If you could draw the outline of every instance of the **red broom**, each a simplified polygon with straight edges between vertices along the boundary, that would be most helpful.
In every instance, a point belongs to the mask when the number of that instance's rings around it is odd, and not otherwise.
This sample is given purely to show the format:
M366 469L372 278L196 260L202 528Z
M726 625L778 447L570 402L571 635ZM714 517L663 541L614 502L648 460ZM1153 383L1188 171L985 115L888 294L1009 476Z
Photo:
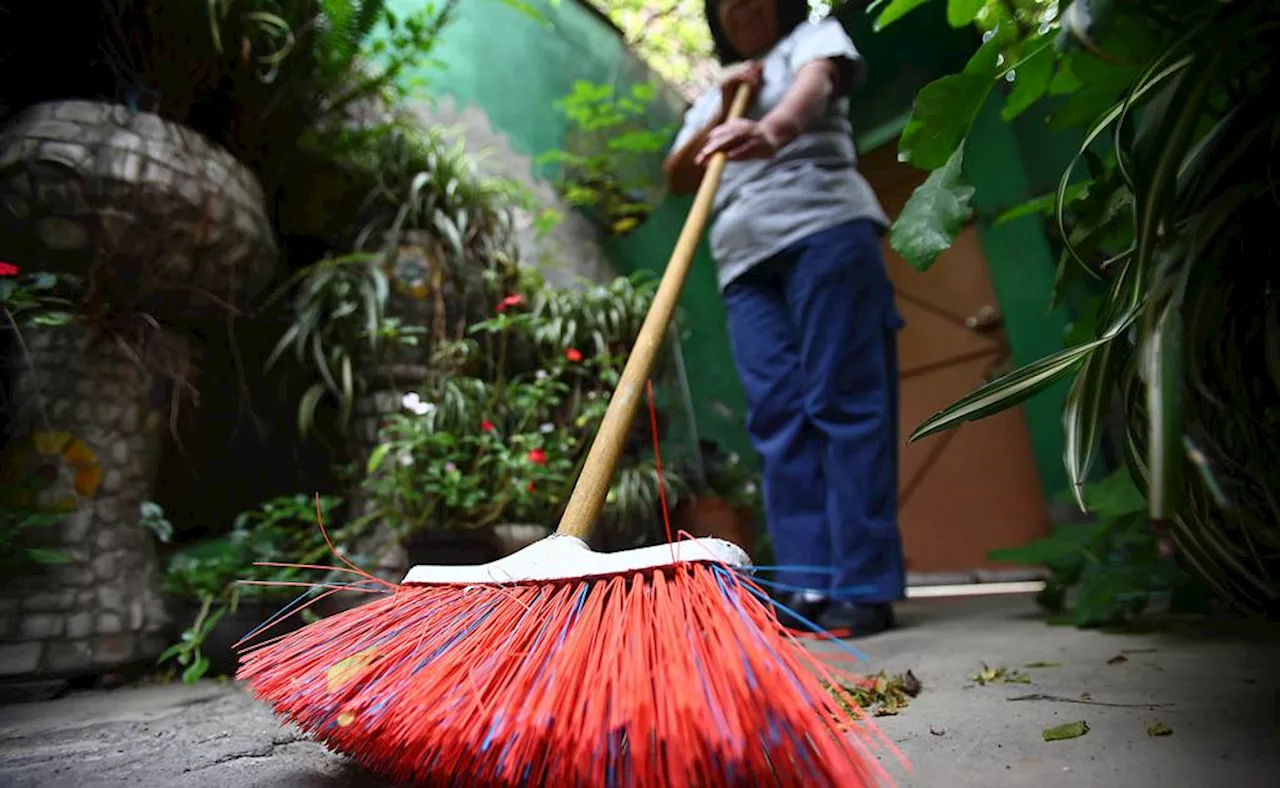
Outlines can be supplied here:
M889 782L872 750L890 749L867 719L851 725L828 670L780 624L764 592L745 576L751 562L740 548L722 540L694 539L612 554L595 553L586 546L711 206L726 161L713 158L556 533L500 561L473 567L416 566L397 587L355 569L343 569L389 591L388 595L247 650L237 676L282 716L327 745L390 779L426 785L592 787L863 786ZM750 95L741 90L730 115L742 115Z

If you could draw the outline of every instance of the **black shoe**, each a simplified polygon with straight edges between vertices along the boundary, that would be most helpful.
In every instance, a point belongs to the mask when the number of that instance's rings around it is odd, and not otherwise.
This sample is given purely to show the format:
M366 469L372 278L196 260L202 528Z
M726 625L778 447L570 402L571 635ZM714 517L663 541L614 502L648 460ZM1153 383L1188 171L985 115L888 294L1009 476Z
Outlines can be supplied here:
M841 638L858 637L876 634L893 628L896 623L891 604L862 604L845 601L833 601L825 604L816 621L823 629Z
M802 632L813 632L818 618L823 612L828 604L828 600L823 599L815 600L806 599L803 594L798 592L787 595L778 601L783 607L775 608L780 622L785 627L792 630ZM806 623L800 620L797 615L813 623Z

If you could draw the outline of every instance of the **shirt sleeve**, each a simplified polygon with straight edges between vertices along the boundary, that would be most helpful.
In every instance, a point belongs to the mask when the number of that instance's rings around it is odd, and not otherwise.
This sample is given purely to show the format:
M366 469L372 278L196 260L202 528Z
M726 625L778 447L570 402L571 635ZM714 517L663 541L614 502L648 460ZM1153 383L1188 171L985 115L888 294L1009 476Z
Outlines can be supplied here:
M818 22L804 22L794 33L794 42L789 61L790 70L793 74L809 63L825 59L843 59L851 62L850 78L846 93L850 93L860 88L866 83L867 63L839 21L831 16Z
M702 95L689 109L685 114L683 124L672 145L672 151L678 150L711 122L719 111L720 99L720 91L716 89Z

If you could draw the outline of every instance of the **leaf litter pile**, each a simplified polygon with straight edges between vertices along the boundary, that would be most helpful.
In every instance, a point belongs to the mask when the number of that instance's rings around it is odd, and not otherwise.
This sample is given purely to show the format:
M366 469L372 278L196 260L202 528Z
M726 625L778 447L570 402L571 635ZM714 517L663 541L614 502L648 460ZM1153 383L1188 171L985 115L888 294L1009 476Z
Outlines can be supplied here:
M842 710L852 719L856 719L861 715L855 705L865 712L878 717L898 715L922 689L922 683L910 670L905 673L889 676L885 672L852 680L840 680L837 687L827 683L827 688Z

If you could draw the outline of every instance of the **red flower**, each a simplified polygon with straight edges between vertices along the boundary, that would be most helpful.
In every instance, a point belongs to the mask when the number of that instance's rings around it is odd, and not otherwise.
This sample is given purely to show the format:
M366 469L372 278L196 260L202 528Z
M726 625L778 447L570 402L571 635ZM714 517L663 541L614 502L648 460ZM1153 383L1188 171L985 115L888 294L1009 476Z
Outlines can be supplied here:
M524 297L520 294L516 293L507 296L500 301L496 307L497 312L502 312L509 308L519 306L524 303Z
M0 277L13 277L18 275L20 270L18 266L4 262L0 262Z
M565 356L568 361L572 363L577 363L581 361L584 355L578 350L574 348L570 348L565 351Z
M529 451L526 458L531 462L537 465L545 465L547 461L547 456L544 450L540 448L536 448Z
M535 484L531 481L527 486L526 488L527 492L532 493L535 491Z
M487 432L491 432L495 430L495 425L491 421L485 420L481 424L482 431Z

